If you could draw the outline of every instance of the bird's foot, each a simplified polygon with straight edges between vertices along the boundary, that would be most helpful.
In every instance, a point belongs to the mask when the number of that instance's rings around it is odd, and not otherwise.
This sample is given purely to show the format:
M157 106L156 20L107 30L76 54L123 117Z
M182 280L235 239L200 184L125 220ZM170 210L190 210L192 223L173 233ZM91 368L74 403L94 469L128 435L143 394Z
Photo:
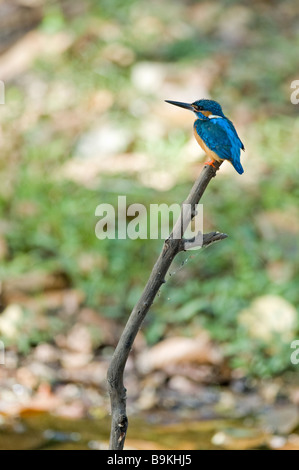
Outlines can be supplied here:
M212 161L208 161L204 163L204 165L208 165L214 167L212 168L216 168L216 166L214 164L216 160L210 160Z

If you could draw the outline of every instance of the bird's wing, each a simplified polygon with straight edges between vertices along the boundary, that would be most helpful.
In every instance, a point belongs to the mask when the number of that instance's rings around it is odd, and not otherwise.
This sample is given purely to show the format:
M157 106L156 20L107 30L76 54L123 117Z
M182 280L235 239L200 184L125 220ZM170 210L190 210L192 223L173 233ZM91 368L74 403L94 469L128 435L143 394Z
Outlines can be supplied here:
M230 128L233 134L237 139L241 149L244 150L245 150L244 144L243 143L239 137L235 128L232 122L228 119L226 119L226 121Z
M217 119L217 124L221 126L228 134L233 144L238 144L240 149L245 150L245 149L244 145L239 137L235 128L233 124L228 118Z
M214 118L216 119L202 120L196 120L194 124L196 130L198 134L207 146L210 149L218 155L221 159L225 159L232 160L232 144L227 132L222 126L218 124L218 121L222 120L222 118Z

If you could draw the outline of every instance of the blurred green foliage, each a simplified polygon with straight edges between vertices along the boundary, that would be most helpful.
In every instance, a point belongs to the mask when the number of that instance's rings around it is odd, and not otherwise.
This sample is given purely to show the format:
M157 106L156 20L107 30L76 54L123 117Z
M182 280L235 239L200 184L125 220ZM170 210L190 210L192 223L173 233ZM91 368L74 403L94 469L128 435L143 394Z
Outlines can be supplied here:
M1 278L5 280L37 268L65 273L73 286L84 291L87 305L94 307L103 315L125 321L142 290L162 245L162 240L97 240L94 231L96 222L95 207L104 202L116 205L118 194L126 194L128 203L181 203L189 192L193 180L179 157L192 135L191 127L169 129L166 134L149 141L140 129L140 121L149 118L146 114L140 116L130 110L130 102L139 95L149 107L154 93L142 93L134 87L130 76L136 63L147 61L171 64L180 72L190 65L199 67L206 61L220 65L219 72L210 87L211 97L220 101L233 120L235 107L244 113L242 136L247 152L243 158L245 170L251 178L236 177L232 171L212 182L203 199L207 220L207 230L218 230L228 233L229 239L196 253L181 255L170 272L176 272L168 279L145 322L144 331L149 342L155 343L173 328L189 334L201 327L208 329L214 339L222 344L233 366L261 376L271 375L290 367L288 349L282 344L278 354L272 357L267 354L267 345L252 340L238 323L238 315L254 298L267 294L280 295L297 307L299 303L299 264L298 235L288 225L268 238L261 233L259 220L272 211L286 212L298 209L298 153L297 148L298 108L290 103L290 83L295 78L299 39L296 2L212 2L204 8L204 2L138 1L104 0L90 3L85 13L68 21L58 5L47 10L40 29L50 36L62 30L75 36L72 46L60 55L38 57L30 73L47 88L41 116L23 131L21 123L33 104L26 94L28 90L21 80L9 85L6 98L9 108L1 122L8 139L6 156L1 162L0 208L3 220L8 222L4 233L10 250L1 264ZM164 191L144 186L134 175L116 170L101 178L96 186L88 187L61 177L61 168L74 154L80 136L94 123L88 121L86 105L77 114L87 97L101 89L113 93L113 104L105 114L115 125L129 130L133 137L127 147L128 152L143 152L162 170L178 165L182 171L174 186ZM135 58L126 64L103 58L102 51L111 43L128 48ZM83 121L77 130L68 131L66 126L52 125L64 109L68 120L75 113ZM291 275L274 280L270 268L274 263L288 267ZM61 84L70 90L70 98L61 106L53 89ZM36 339L36 331L25 330L23 342L44 340L43 332ZM83 256L91 256L93 262L83 269ZM193 16L199 6L207 15L207 21L200 20L201 9ZM244 17L244 23L234 20L238 12ZM145 18L154 26L143 29ZM233 33L226 26L230 21L236 28ZM174 96L164 98L181 99Z

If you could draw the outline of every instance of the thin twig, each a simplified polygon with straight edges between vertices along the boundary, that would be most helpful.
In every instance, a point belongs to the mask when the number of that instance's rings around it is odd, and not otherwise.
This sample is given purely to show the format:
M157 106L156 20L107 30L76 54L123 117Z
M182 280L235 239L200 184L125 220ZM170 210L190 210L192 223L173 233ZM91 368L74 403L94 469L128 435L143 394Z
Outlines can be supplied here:
M193 248L207 246L217 241L223 240L224 239L228 237L228 235L223 233L217 232L212 232L205 234L200 233L202 232L197 232L199 233L195 236L189 239L182 238L180 241L179 247L179 251L187 251Z
M126 411L126 390L123 383L123 375L125 366L135 338L149 309L153 302L159 290L164 283L166 274L174 258L178 252L188 249L188 244L194 246L194 239L188 240L183 240L183 235L189 222L196 215L196 207L210 181L215 175L221 164L215 161L214 167L205 165L183 205L189 205L192 211L188 214L182 209L181 214L169 238L165 240L162 250L153 268L147 283L141 296L131 313L114 353L107 374L108 390L110 395L112 420L111 426L110 445L110 450L122 450L124 445L128 425L128 421ZM227 235L216 232L203 235L203 245L207 245L215 241L225 239Z

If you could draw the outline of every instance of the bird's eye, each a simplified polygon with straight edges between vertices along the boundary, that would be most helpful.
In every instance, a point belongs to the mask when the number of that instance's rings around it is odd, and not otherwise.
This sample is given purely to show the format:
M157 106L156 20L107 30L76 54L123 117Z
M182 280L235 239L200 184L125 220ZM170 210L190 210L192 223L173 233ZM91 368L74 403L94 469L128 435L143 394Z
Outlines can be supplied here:
M193 107L195 111L199 111L203 109L202 106L194 104Z

